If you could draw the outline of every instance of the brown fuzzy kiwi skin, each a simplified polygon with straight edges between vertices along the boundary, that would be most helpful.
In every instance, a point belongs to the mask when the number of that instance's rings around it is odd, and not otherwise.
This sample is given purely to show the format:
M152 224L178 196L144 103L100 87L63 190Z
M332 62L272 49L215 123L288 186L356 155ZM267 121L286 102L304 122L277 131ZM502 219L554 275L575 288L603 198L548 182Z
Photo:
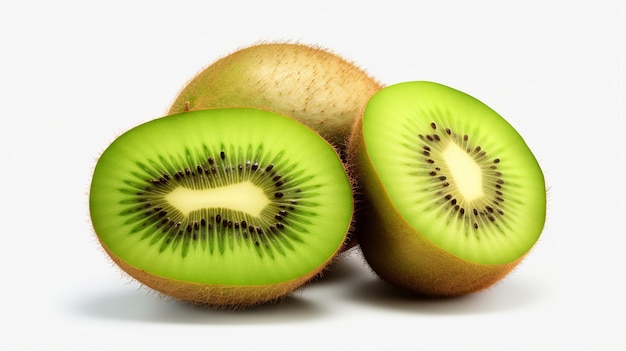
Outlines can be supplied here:
M412 227L401 215L391 202L370 161L364 145L361 120L354 123L353 133L349 141L348 156L349 169L352 177L357 180L360 187L357 194L355 221L355 233L365 260L378 276L390 283L425 296L457 296L479 291L489 287L501 280L523 260L523 256L512 262L497 265L483 264L468 261L449 253L436 245Z
M372 95L382 88L381 84L355 64L326 49L317 46L287 42L261 42L237 50L219 59L203 69L184 86L170 107L168 114L192 110L220 107L249 107L271 111L291 117L310 127L343 152L354 121L359 118L367 102Z
M305 275L292 280L276 284L260 285L233 285L205 284L172 279L149 273L125 262L112 252L100 239L102 247L111 260L125 273L146 287L169 297L195 305L207 308L211 308L233 310L246 309L265 304L276 303L303 286L321 274L323 270L337 258L339 250L326 262L314 270Z

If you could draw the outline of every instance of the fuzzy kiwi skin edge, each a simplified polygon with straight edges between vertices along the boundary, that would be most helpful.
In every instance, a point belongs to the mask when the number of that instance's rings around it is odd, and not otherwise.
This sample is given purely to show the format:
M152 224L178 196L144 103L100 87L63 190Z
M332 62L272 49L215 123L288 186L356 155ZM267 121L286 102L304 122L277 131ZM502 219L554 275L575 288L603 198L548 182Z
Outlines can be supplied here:
M101 245L112 260L116 264L127 274L145 286L167 296L196 305L216 308L231 309L244 309L263 304L277 302L319 275L322 271L337 255L338 251L325 263L316 270L292 280L275 284L259 285L233 285L205 284L171 279L147 272L123 261L107 248L105 244L100 240Z
M171 105L168 114L218 107L249 107L267 110L291 117L315 130L342 153L351 132L351 128L355 120L359 118L369 98L383 86L355 64L321 47L297 43L281 42L264 42L239 49L217 60L202 70L185 85Z
M378 177L365 149L361 118L355 122L348 147L348 160L350 176L358 181L359 186L355 195L355 234L361 250L368 264L378 276L390 283L425 296L457 296L479 291L489 287L499 281L515 268L527 255L523 255L514 261L502 264L482 264L468 261L451 254L436 245L412 227L395 208Z

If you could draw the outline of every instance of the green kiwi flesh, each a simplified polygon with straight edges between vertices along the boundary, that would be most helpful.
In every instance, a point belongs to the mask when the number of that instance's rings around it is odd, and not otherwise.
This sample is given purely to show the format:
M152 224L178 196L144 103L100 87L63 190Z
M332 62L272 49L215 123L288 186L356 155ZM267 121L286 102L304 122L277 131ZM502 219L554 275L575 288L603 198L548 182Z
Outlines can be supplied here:
M493 110L478 100L462 92L437 83L418 81L391 85L376 93L368 103L361 122L356 124L351 144L350 157L357 165L357 176L366 196L364 223L357 223L358 240L366 260L378 275L395 284L428 295L457 295L484 289L499 280L518 264L539 238L545 222L546 200L544 177L537 161L524 140L512 126Z
M107 252L120 267L147 286L179 299L216 306L248 306L280 298L297 288L321 271L341 248L351 223L353 207L351 184L335 149L316 133L293 119L270 112L245 108L229 108L188 112L156 119L133 128L115 139L103 153L96 164L91 184L89 201L92 223L98 238Z

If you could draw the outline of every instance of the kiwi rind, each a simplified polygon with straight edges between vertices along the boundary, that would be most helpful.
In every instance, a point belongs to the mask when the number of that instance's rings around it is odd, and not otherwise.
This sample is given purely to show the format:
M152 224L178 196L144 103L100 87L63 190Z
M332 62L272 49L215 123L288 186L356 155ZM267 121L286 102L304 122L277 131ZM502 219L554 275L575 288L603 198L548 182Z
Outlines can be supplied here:
M317 274L330 262L342 246L351 223L352 205L351 185L336 151L315 132L294 120L268 111L229 108L188 112L156 119L132 129L118 137L103 153L95 167L90 194L90 210L95 231L106 251L122 269L144 284L170 296L198 303L220 306L247 306L278 299L300 286ZM198 179L201 172L211 173L210 166L215 165L232 176L239 168L258 178L269 177L273 183L267 190L268 198L276 197L282 205L268 205L263 214L271 223L255 226L249 233L241 230L232 235L234 229L225 223L219 233L225 237L217 247L206 238L202 240L197 226L181 224L178 232L164 220L176 214L176 210L156 204L157 192L150 193L151 201L144 201L149 191L168 188L169 184L187 177ZM250 152L260 158L231 164L226 162L236 154ZM162 230L178 242L176 247L166 244L168 238L151 233L152 229ZM219 213L233 217L241 214L220 209ZM274 181L278 169L283 170L282 179ZM176 169L190 173L178 179ZM142 216L164 222L160 224L144 220ZM179 162L178 167L168 168L164 165ZM289 186L289 181L300 182L295 188ZM215 222L214 233L222 224ZM147 229L141 228L141 223L147 223ZM191 174L199 166L196 176ZM219 219L214 215L209 220ZM146 210L140 209L146 203Z
M366 260L375 272L385 280L422 294L447 296L465 294L483 289L500 280L518 264L533 246L542 231L545 218L545 184L540 167L520 135L500 116L475 98L452 88L432 82L406 82L386 87L372 97L367 106L362 121L356 122L349 149L350 163L354 165L354 176L358 179L361 190L359 196L363 198L357 218L357 237ZM446 193L438 193L442 200L435 206L427 206L425 200L420 200L401 198L399 194L416 192L409 182L417 182L418 178L397 172L397 164L406 161L397 155L413 148L414 160L410 162L416 173L423 173L426 180L429 168L423 165L420 135L434 139L432 120L436 115L443 116L460 132L470 126L475 130L495 130L488 153L498 151L497 147L511 148L515 151L507 157L507 163L519 165L507 170L508 180L528 171L528 180L519 192L522 197L513 200L521 203L516 208L510 207L505 210L507 219L513 216L508 210L521 208L521 219L506 228L504 240L517 243L504 254L490 256L489 250L497 250L497 246L490 247L488 235L479 235L487 231L481 226L477 231L472 222L468 228L451 227L447 234L442 235L442 225L432 225L437 220L431 213L446 213L443 219L454 223L454 218L461 218L460 206L445 201ZM394 114L411 124L419 124L419 129L392 126L397 120L392 119ZM363 130L370 118L379 118L382 122L373 125L369 138ZM369 145L377 144L405 144L399 149L376 148ZM397 130L403 128L414 138L404 139ZM504 221L492 223L484 226L504 227ZM462 251L473 245L478 248L478 252ZM493 216L486 209L482 217ZM437 186L434 180L425 189Z
M215 61L203 69L184 86L169 109L168 114L217 107L249 107L267 110L291 117L310 127L336 147L342 156L354 122L359 118L367 101L383 85L354 63L320 46L288 42L263 42L241 48Z

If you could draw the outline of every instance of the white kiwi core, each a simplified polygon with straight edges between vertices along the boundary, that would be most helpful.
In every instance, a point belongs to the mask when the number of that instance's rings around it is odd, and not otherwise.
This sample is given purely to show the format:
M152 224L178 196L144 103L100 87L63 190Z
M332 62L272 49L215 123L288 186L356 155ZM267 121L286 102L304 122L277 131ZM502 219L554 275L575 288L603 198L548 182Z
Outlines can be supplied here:
M454 142L450 142L442 153L443 158L448 167L451 176L462 196L468 201L471 201L483 197L483 188L482 173L479 166L466 151L461 148Z
M191 189L180 186L166 195L164 199L186 216L192 211L207 208L221 208L241 211L259 217L262 211L271 201L265 194L263 190L249 181L243 182L216 188L202 189Z

